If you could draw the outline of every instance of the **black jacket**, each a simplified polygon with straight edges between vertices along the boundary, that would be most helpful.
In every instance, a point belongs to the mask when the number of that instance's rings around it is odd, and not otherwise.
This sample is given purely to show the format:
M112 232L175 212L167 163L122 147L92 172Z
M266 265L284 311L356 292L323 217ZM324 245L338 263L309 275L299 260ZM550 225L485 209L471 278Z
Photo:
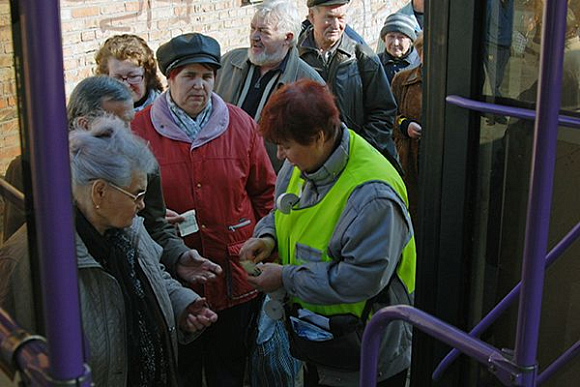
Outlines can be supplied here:
M397 152L393 140L392 133L397 107L381 63L375 53L365 44L358 44L344 33L331 58L326 63L316 46L313 36L313 28L311 27L301 35L298 46L300 57L317 71L327 83L331 90L335 94L342 121L351 129L358 133L383 154L401 172Z

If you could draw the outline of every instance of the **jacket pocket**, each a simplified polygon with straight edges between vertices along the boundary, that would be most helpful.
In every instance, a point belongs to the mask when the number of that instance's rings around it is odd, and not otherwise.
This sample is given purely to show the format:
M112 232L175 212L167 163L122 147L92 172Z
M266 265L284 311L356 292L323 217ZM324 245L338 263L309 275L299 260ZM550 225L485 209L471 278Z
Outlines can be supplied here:
M225 269L227 293L228 299L236 300L246 298L258 292L247 282L247 273L242 267L239 262L239 255L241 248L245 242L245 240L240 242L234 242L227 245L228 257Z

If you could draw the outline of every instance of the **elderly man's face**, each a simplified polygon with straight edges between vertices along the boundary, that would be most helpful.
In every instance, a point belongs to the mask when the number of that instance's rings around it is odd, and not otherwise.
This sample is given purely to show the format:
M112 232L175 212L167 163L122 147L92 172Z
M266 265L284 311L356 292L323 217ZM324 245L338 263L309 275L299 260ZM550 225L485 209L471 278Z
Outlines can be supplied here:
M346 11L349 4L342 4L344 5L326 6L317 6L309 9L309 17L314 29L314 38L319 48L326 49L330 48L339 41L343 34L346 26Z
M170 94L174 102L182 109L192 117L196 117L207 105L211 97L214 86L215 79L213 69L207 66L198 63L187 65L174 77L169 79L169 86Z
M261 66L265 65L272 66L279 64L285 57L289 49L292 38L292 33L288 33L278 30L273 21L256 14L252 20L251 24L250 39L250 47L248 51L248 55L250 60L254 65Z
M396 58L400 58L407 54L411 47L412 43L411 39L405 35L401 33L397 32L389 32L384 36L385 47L388 53L392 56Z

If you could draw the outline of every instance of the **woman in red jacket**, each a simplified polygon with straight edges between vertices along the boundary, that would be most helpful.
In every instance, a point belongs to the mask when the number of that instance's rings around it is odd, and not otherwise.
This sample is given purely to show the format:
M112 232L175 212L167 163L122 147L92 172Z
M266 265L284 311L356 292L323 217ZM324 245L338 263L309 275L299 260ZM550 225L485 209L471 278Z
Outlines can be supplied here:
M273 205L275 175L254 121L242 110L223 101L213 90L216 69L220 68L220 48L217 40L197 33L179 35L159 48L157 54L160 69L168 79L169 89L157 98L153 104L138 114L131 125L135 133L147 140L160 165L163 191L167 207L181 215L174 217L187 245L222 267L223 273L218 280L194 289L206 297L212 309L218 312L219 320L194 343L180 348L179 359L179 381L181 386L201 386L203 367L208 386L242 386L247 350L244 339L253 314L259 307L258 294L246 280L246 274L239 262L239 249L251 236L256 222L269 212Z

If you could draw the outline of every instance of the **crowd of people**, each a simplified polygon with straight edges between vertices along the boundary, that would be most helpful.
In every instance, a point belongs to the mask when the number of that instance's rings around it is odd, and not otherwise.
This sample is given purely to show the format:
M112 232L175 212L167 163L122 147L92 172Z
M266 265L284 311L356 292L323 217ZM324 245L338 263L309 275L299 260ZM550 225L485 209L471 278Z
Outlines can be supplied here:
M416 259L414 229L418 183L418 142L421 136L422 2L416 0L387 18L379 36L384 46L377 55L346 22L350 0L307 0L308 18L302 21L293 3L283 0L267 0L257 6L250 25L249 46L222 53L218 40L200 33L184 33L160 45L155 54L142 37L126 34L110 36L97 51L95 75L82 81L72 91L67 106L82 324L88 346L87 359L97 386L283 386L358 386L362 333L373 312L384 306L413 303ZM25 216L7 205L0 261L0 303L25 329L36 331ZM386 331L380 347L378 386L405 386L411 359L412 328L404 322L393 322ZM12 162L5 178L20 190L23 162L19 157Z

